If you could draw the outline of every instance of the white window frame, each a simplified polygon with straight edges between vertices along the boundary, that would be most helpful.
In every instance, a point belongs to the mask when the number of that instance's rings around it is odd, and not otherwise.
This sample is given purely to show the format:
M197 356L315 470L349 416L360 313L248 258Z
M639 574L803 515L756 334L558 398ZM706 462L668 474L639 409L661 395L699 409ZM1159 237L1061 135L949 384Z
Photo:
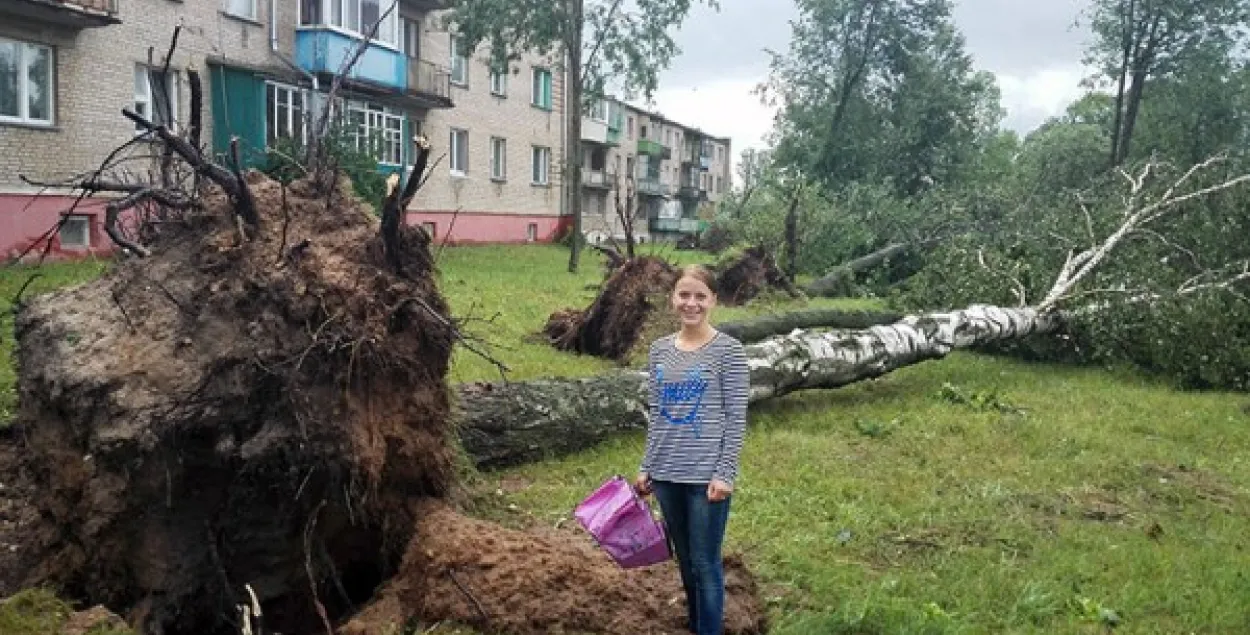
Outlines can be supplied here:
M373 150L372 154L379 164L397 166L404 165L404 125L406 117L403 113L387 106L362 102L347 102L347 108L349 124L353 114L360 118L358 129L352 131L358 149L366 151ZM379 147L374 148L369 144L380 143Z
M506 70L503 73L493 69L490 74L490 91L492 95L499 97L507 97L507 80L508 78Z
M243 19L253 21L257 21L257 0L223 0L222 4L223 6L222 10L224 14ZM245 11L241 11L237 10L237 6L247 4Z
M450 140L449 144L450 154L449 166L450 172L453 176L464 177L468 175L469 149L469 131L465 129L455 128L451 128L450 133Z
M58 227L58 241L61 249L77 251L91 249L91 240L92 218L90 215L71 214L65 217ZM82 241L66 242L65 238L67 234L66 229L72 225L81 227Z
M550 69L543 67L534 67L532 71L531 91L532 95L531 104L536 107L546 110L553 110L553 75ZM540 77L546 77L545 85L540 81ZM545 87L545 93L541 91Z
M460 38L454 35L450 35L450 80L452 84L463 87L468 87L469 83L469 70L468 57L467 53L460 50L461 48Z
M551 148L543 146L532 146L532 157L531 184L538 186L546 186L550 185Z
M497 181L506 181L507 177L507 142L505 138L497 137L491 137L490 141L491 147L491 164L490 169L491 175L491 179Z
M0 37L0 45L7 44L15 45L17 52L17 115L0 114L0 122L53 126L56 118L56 53L53 47L8 38ZM50 61L46 78L48 111L48 119L31 118L30 113L30 69L32 50L46 51Z
M169 76L166 81L166 89L169 94L169 101L170 109L168 122L161 120L157 115L153 88L151 80L156 70L144 64L139 63L134 66L134 98L133 105L136 112L153 123L159 125L164 125L171 130L176 130L179 114L180 74L172 69L168 72ZM136 123L136 131L141 132L145 130ZM142 75L143 82L140 86L140 75Z
M307 139L307 119L308 95L306 91L298 87L277 82L266 81L266 97L265 106L267 115L272 114L277 131L270 130L269 117L265 118L265 136L267 149L273 149L280 138L295 138L298 131L298 140L302 145ZM279 101L285 92L286 98L286 122L279 121ZM299 97L300 115L295 114L294 102L296 97ZM269 96L272 90L274 99L271 114Z
M297 2L299 16L298 24L305 27L327 27L363 39L374 25L361 23L362 5L366 0L319 0L318 5L321 15L315 24L310 17L304 15L303 2ZM398 0L377 0L379 7L378 17L384 16L371 42L397 50L401 50L403 31Z
M594 121L607 123L608 119L608 101L600 99L593 104L589 111L589 118Z

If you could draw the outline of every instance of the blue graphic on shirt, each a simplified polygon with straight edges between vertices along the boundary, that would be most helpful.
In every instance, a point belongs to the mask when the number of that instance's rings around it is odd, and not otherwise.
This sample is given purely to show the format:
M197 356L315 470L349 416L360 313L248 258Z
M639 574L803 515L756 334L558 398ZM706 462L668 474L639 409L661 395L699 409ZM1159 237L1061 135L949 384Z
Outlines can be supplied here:
M659 387L659 408L661 416L672 425L692 425L697 438L701 433L701 419L700 414L702 401L708 385L703 366L699 365L685 371L683 380L664 382L664 370L661 365L656 368L656 380ZM678 414L683 407L687 410L684 415Z

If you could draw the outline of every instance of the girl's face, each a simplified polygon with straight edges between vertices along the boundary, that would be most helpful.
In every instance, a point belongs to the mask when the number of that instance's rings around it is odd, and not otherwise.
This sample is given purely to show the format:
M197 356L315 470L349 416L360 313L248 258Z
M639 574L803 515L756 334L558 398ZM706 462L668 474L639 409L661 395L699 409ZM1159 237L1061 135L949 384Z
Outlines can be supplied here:
M675 286L671 299L672 308L680 319L683 326L692 327L702 326L706 322L711 311L716 306L716 297L706 284L695 278L687 276L681 278Z

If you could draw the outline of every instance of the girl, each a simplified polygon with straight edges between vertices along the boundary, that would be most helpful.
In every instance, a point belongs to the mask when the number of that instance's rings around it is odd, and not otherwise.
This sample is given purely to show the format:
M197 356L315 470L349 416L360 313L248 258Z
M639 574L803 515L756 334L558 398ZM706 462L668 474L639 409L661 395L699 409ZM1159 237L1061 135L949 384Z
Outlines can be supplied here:
M694 265L684 268L671 295L672 308L680 319L680 331L653 342L649 353L650 419L645 454L634 486L641 495L656 494L677 557L686 597L690 631L699 635L721 634L725 596L721 551L745 430L749 383L746 354L741 342L712 328L708 319L717 302L714 277L705 267Z

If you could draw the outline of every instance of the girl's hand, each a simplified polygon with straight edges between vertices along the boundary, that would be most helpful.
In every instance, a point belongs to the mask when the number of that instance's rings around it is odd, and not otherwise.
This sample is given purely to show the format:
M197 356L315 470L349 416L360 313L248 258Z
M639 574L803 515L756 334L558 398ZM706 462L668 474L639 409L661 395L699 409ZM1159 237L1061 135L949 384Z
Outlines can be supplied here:
M652 492L651 479L648 473L644 472L640 472L637 476L634 485L635 491L641 496L649 496Z
M733 486L725 482L718 479L714 479L708 484L707 494L709 502L719 502L727 499L733 493Z

